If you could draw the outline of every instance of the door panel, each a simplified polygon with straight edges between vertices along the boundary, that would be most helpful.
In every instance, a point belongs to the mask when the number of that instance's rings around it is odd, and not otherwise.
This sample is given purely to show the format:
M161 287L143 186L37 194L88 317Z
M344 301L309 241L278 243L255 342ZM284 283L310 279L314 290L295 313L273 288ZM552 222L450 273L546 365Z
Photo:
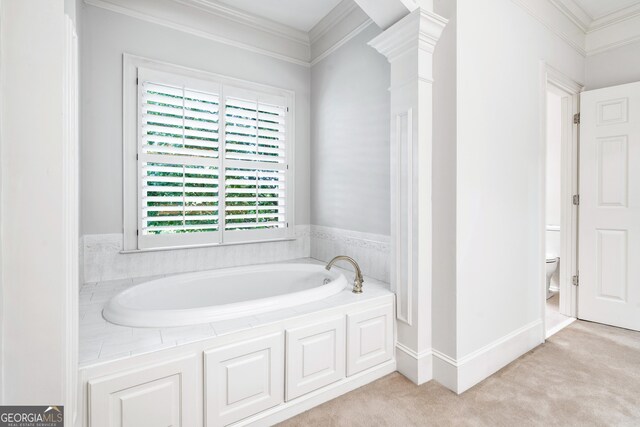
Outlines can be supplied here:
M636 330L640 330L640 249L640 82L630 84L584 92L581 99L579 257L579 274L580 278L578 318Z

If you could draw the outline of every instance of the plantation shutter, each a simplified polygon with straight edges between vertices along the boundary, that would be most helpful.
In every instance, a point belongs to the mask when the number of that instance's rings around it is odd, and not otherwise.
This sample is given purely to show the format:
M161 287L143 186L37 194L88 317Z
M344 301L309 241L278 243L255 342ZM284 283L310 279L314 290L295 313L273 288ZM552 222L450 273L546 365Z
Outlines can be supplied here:
M281 97L256 95L236 89L225 89L225 154L225 173L224 188L225 210L225 241L259 239L266 236L272 237L282 237L286 236L288 206L287 205L288 167L286 134L288 110L285 99Z
M219 172L220 168L219 143L219 117L220 105L218 85L191 79L178 78L168 73L138 69L140 136L138 155L140 195L139 200L139 244L140 248L218 242L220 238L219 207Z
M291 143L288 139L292 125L289 121L289 95L280 90L263 91L224 85L220 82L137 67L138 134L137 161L138 184L137 195L138 214L137 239L138 249L187 246L267 240L290 237L291 233L289 226L292 209L292 184L289 167ZM247 83L248 88L260 87Z

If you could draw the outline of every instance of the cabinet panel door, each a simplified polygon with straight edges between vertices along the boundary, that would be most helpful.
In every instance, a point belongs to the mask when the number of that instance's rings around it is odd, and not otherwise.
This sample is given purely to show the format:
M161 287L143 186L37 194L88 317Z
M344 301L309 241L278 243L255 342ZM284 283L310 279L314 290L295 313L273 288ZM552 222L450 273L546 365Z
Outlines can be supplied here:
M386 305L347 316L347 376L352 375L377 365L391 359L393 355L393 305Z
M89 427L175 427L196 425L198 406L197 357L193 356L187 358L179 359L156 365L128 371L124 373L89 381Z
M282 333L278 332L267 336L211 350L205 352L205 393L206 425L210 427L227 425L282 403L284 396L284 342Z
M286 334L287 354L287 400L290 400L339 380L345 377L345 318L341 317L323 323L287 330Z

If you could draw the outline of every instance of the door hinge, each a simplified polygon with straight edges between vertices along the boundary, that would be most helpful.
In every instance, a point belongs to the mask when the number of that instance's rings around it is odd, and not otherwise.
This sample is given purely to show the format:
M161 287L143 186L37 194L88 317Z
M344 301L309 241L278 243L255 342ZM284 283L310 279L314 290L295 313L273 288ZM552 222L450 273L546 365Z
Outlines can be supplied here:
M139 236L139 230L136 230L136 235Z
M580 113L576 113L575 115L574 113L573 119L573 123L576 124L580 124Z
M139 85L139 78L136 78L136 85Z
M580 196L576 194L572 196L572 201L573 205L574 205L578 206L580 203Z
M579 286L579 277L578 275L574 275L572 278L572 284L575 286Z

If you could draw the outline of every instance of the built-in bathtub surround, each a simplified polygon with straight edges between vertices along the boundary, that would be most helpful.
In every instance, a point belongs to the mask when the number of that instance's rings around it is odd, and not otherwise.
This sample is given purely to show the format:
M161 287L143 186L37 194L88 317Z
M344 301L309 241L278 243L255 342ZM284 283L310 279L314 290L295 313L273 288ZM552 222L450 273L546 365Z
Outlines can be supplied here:
M363 294L354 294L349 286L329 297L267 312L250 314L239 318L209 322L182 327L142 328L118 326L102 319L102 308L112 296L140 282L131 279L85 284L81 291L80 354L80 380L84 407L79 416L92 426L110 425L117 420L123 425L234 425L272 425L397 370L394 355L394 296L386 284L367 277ZM309 271L318 279L327 276L353 279L353 272L337 267L327 273L322 262L307 259L272 267L292 272ZM288 296L307 285L304 281L292 276ZM255 281L255 268L262 269L267 266L246 267L245 283ZM237 292L237 297L248 298L237 284L230 292ZM184 299L175 297L171 304L180 305ZM152 413L155 417L150 424L147 416ZM188 275L177 275L176 280Z
M328 262L337 254L344 254L350 256L356 260L366 276L372 277L387 283L389 282L390 242L390 236L346 230L336 228L311 225L311 257L318 260Z
M295 238L291 240L241 244L209 246L207 247L146 251L123 253L123 234L84 235L82 248L83 257L84 282L97 282L140 277L145 277L255 264L268 263L308 257L310 252L309 225L297 225L295 231Z
M116 325L105 320L102 314L103 308L111 298L126 289L138 284L166 276L153 276L144 278L112 280L93 283L85 283L80 289L80 322L79 326L80 348L79 362L82 367L94 364L151 352L188 343L243 330L280 320L289 317L294 317L337 306L380 297L391 294L387 284L365 275L364 292L358 295L352 293L350 287L332 297L266 313L247 316L236 319L178 327L156 328L140 328ZM349 270L333 267L344 274L350 283L354 274ZM295 262L319 264L316 260L302 259Z

